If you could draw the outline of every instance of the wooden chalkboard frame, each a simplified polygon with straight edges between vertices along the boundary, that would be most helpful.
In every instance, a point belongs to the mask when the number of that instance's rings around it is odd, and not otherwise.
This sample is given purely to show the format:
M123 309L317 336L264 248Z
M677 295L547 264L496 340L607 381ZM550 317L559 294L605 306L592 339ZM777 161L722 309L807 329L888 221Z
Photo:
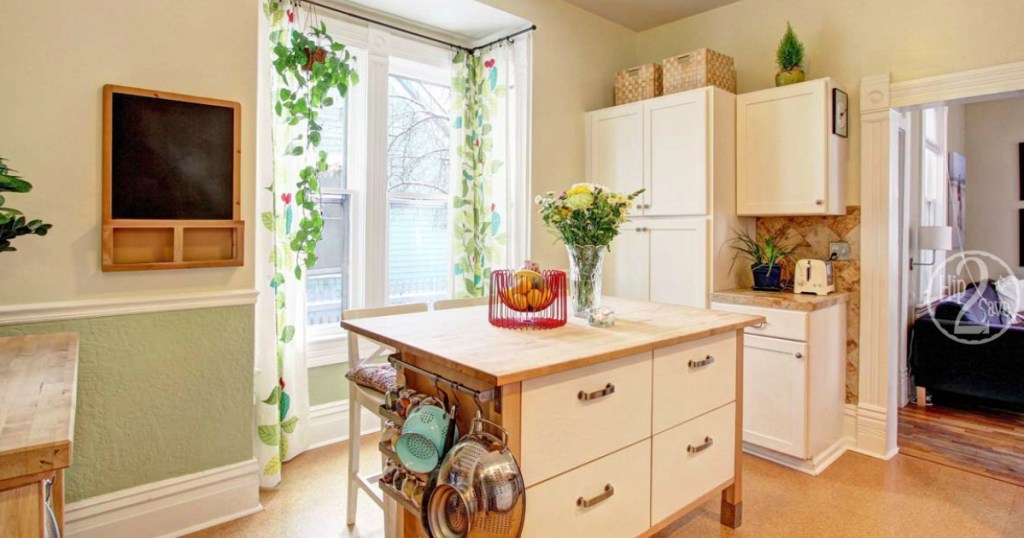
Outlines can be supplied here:
M103 87L103 144L102 177L103 204L102 267L104 271L123 271L241 266L244 262L244 222L241 217L241 105L237 102L108 84ZM233 112L233 135L232 216L231 220L127 219L114 219L112 214L113 152L113 103L115 94L124 94L230 108Z

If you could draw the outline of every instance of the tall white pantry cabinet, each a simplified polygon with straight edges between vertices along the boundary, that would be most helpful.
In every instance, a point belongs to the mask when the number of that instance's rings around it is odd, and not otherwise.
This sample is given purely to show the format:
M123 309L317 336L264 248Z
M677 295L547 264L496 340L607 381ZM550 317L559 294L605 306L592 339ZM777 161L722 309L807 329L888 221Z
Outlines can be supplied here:
M590 112L586 116L586 172L589 180L626 194L645 189L618 237L613 242L604 267L604 293L621 297L705 308L709 307L711 291L736 287L747 272L740 267L730 273L732 254L726 244L737 228L751 229L754 220L736 217L735 146L735 95L711 86Z

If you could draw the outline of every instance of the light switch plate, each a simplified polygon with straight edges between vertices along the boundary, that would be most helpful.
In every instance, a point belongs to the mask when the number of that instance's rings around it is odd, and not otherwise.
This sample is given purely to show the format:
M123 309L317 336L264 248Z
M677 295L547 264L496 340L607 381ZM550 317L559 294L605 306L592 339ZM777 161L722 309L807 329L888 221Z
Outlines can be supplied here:
M829 250L830 258L834 260L848 260L850 257L850 244L847 242L829 242Z

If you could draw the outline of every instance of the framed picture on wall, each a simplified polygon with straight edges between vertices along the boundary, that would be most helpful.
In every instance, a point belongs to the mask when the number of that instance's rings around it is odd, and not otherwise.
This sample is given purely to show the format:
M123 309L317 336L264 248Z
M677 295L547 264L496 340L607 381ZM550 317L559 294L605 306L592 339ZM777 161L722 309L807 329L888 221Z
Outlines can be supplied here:
M837 88L833 88L833 112L832 133L844 138L848 137L848 129L849 123L848 118L849 114L848 101L848 94Z
M1019 199L1024 201L1024 142L1018 143L1019 165Z
M1019 209L1019 226L1018 241L1019 245L1018 250L1019 254L1018 267L1024 267L1024 209Z

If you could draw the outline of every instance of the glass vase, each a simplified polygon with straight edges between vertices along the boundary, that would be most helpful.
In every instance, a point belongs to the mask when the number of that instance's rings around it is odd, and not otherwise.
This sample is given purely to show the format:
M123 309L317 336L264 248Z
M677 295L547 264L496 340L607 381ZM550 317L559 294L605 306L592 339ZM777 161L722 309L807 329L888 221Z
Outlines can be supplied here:
M602 269L604 257L607 249L603 246L591 245L566 245L570 262L570 268L568 278L570 298L572 302L574 316L587 319L591 310L600 308L602 281Z

